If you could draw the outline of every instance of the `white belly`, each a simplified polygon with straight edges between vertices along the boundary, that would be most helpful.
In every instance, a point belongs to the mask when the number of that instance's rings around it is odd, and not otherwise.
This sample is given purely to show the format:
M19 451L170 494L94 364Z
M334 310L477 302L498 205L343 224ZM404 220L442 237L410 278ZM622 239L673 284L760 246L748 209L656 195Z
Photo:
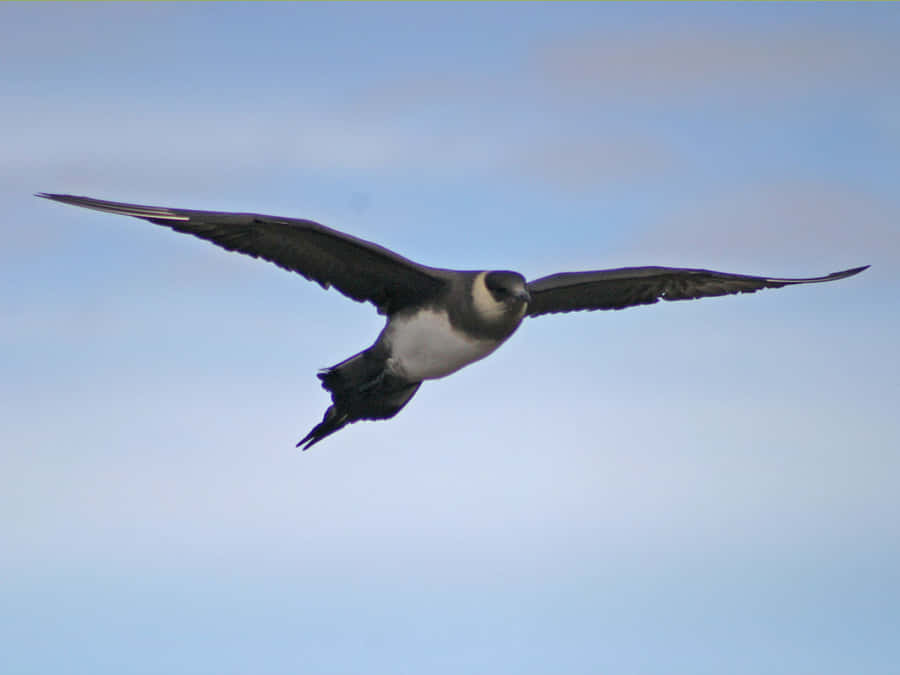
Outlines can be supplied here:
M412 381L441 378L452 373L473 362L483 358L496 349L499 344L493 341L470 339L453 329L446 314L432 311L423 311L411 317L393 319L386 328L384 337L390 347L392 356L388 361L388 366L391 371Z

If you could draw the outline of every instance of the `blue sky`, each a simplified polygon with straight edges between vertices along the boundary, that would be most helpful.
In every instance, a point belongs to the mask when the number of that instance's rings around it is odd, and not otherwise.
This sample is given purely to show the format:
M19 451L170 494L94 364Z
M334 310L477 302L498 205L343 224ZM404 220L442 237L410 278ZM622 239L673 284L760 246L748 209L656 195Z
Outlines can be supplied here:
M0 8L2 179L0 446L0 624L5 672L16 673L676 673L893 673L900 658L900 562L898 297L900 134L900 8L892 4L96 4L3 4ZM871 263L864 275L836 283L694 302L529 320L502 350L447 380L427 383L397 419L350 427L305 454L293 447L328 405L314 372L368 346L382 326L372 309L267 265L139 221L55 205L32 197L39 190L171 206L250 211L313 218L439 267L518 269L531 278L559 271L648 264L694 266L763 275L806 276Z

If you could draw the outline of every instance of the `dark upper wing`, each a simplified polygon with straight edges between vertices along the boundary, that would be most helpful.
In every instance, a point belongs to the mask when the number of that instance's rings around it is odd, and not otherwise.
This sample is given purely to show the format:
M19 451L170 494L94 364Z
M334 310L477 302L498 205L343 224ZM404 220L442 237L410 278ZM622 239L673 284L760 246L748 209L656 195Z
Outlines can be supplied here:
M656 303L661 299L671 301L752 292L765 288L778 288L788 285L831 281L855 275L869 267L865 266L814 278L791 279L759 277L724 273L708 270L659 267L637 267L595 271L554 274L528 283L527 287L532 297L527 314L534 316L550 313L602 309L622 309L631 306Z
M417 264L385 248L326 227L313 221L254 214L189 210L113 202L78 196L39 193L38 196L73 205L139 218L208 240L224 248L267 260L316 282L326 288L333 286L345 295L355 300L372 302L382 314L391 313L407 305L416 303L437 293L446 283L443 271Z

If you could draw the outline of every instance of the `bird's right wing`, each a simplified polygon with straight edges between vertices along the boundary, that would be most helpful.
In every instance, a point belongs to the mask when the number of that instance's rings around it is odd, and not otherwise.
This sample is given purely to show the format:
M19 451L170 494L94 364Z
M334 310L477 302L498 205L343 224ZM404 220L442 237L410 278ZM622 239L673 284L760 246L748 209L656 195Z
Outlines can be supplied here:
M865 270L868 265L814 278L771 278L724 273L709 270L660 267L638 267L555 274L528 283L527 288L532 297L527 312L530 316L569 311L621 309L632 306L657 303L660 299L670 301L753 292L765 288L778 288L788 285L824 282L845 278Z
M324 288L332 286L354 300L372 302L381 314L389 314L405 306L415 304L438 293L446 284L443 271L418 264L378 245L329 228L313 221L255 214L190 210L115 202L70 195L40 193L38 196L68 204L138 218L210 241L226 249L266 260L318 283Z

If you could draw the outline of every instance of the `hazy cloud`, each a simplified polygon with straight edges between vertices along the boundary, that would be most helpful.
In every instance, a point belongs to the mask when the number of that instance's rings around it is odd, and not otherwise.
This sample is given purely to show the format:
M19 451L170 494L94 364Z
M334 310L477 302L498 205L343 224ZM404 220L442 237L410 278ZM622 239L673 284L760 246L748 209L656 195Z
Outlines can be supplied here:
M624 182L651 182L672 170L678 160L675 149L659 138L655 138L648 134L618 134L602 137L541 139L534 143L522 146L512 157L508 157L509 169L513 174L534 179L555 187L573 190L580 190Z
M227 181L229 176L259 175L281 171L403 171L428 169L438 175L493 166L496 155L490 140L456 127L411 128L400 123L388 124L357 113L324 110L313 105L296 106L282 100L246 107L233 106L226 108L178 104L135 106L127 100L110 100L100 104L69 105L64 109L43 105L34 113L34 101L14 100L0 114L0 124L18 131L7 137L0 163L0 174L8 186L43 176L42 185L80 185L85 189L110 188L124 180L133 184L135 176L142 176L144 185L194 182Z
M748 186L710 197L664 219L633 239L633 247L642 252L664 257L670 262L678 258L685 264L704 259L732 260L752 259L757 261L795 259L801 254L809 263L809 271L814 272L814 260L831 260L853 265L895 260L900 252L900 206L874 193L842 184L793 180L784 180L770 184Z
M665 96L666 103L672 103L672 95L733 94L758 100L767 96L804 95L811 90L844 90L880 78L893 77L900 62L900 50L896 41L885 36L793 26L774 30L734 25L718 26L700 24L615 33L596 31L556 42L538 51L536 67L556 85L579 92L593 91L611 99L621 96Z

